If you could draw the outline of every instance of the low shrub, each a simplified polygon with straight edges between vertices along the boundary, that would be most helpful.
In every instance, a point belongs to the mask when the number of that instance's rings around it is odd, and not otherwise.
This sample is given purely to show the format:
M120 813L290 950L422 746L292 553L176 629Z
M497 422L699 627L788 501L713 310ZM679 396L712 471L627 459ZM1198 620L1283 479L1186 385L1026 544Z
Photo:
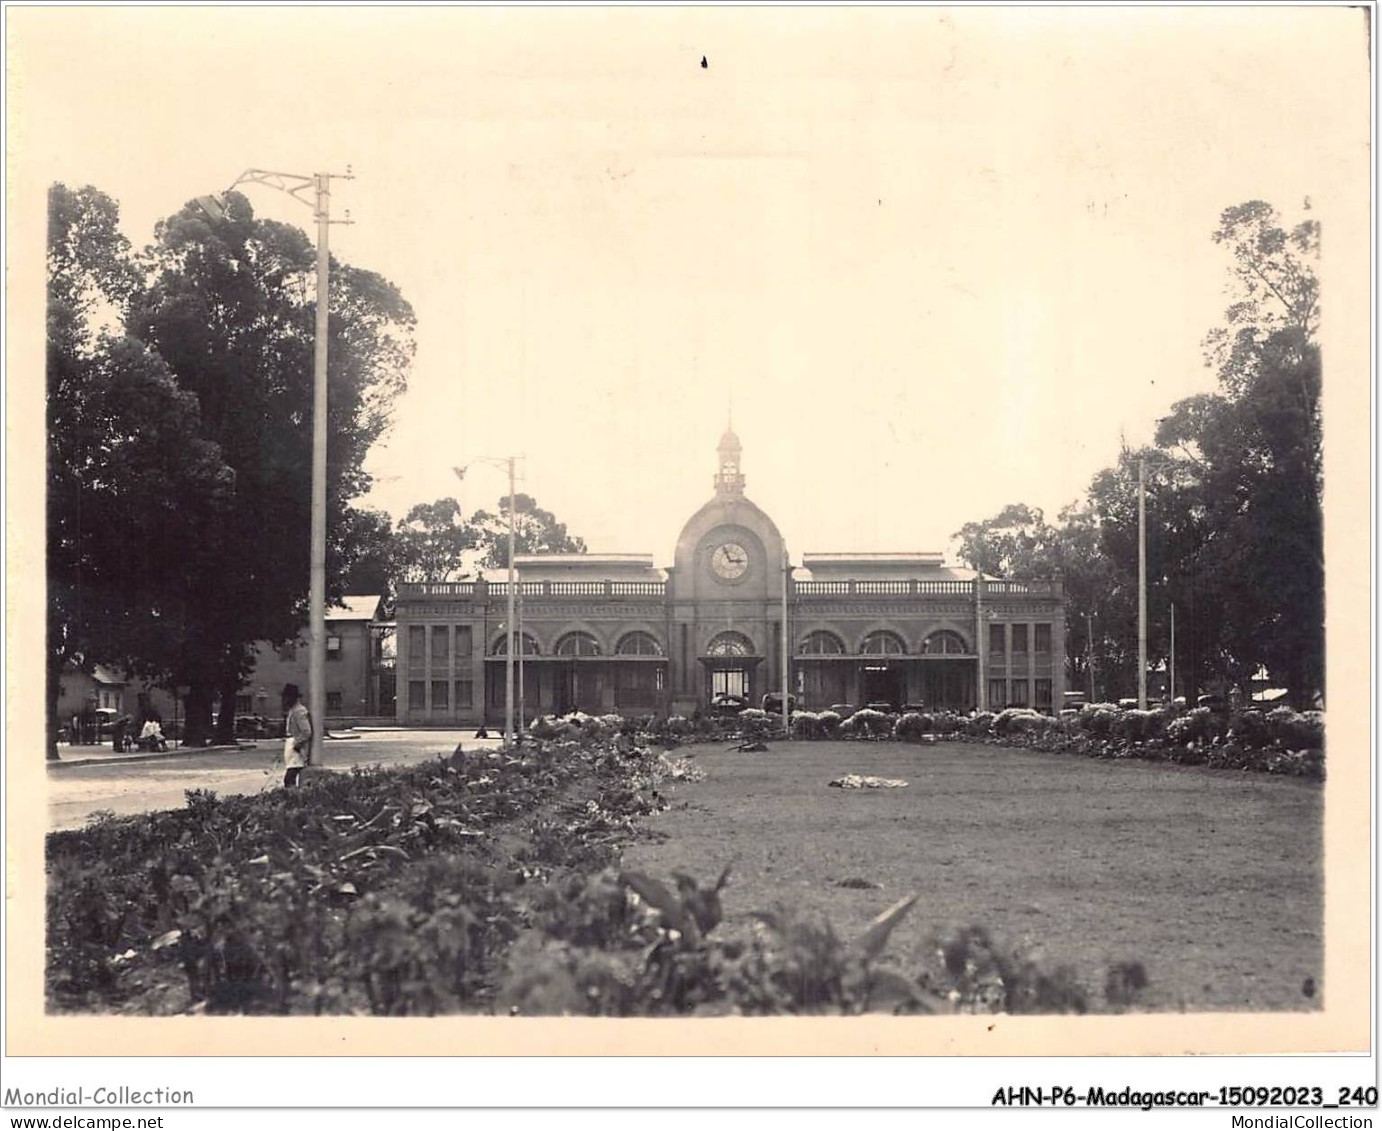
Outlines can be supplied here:
M1155 712L1148 710L1129 709L1123 711L1114 719L1110 729L1117 736L1132 742L1144 742L1156 733L1158 720Z
M1228 737L1245 747L1259 749L1270 744L1271 736L1266 716L1256 711L1249 710L1231 713L1228 728Z
M922 736L932 733L933 721L930 715L922 712L906 712L897 719L894 728L894 737L906 741L918 741Z
M564 1013L597 1016L844 1014L1007 1013L1086 1013L1094 998L1065 966L1051 971L994 943L983 929L973 927L934 942L935 962L917 972L904 969L888 953L889 937L915 903L915 897L901 901L879 915L857 939L844 938L824 917L781 906L756 912L750 929L724 929L720 897L728 871L712 886L678 873L673 885L643 874L607 870L597 876L568 878L548 886L534 904L533 927L510 953L507 973L497 999L498 1011L516 1014ZM1120 1010L1132 1004L1148 982L1140 964L1124 963L1104 980L1106 1007Z
M1165 737L1171 742L1184 745L1209 741L1214 732L1214 720L1209 707L1198 707L1170 718L1165 724Z
M1043 717L1039 712L1029 708L1006 708L995 717L991 725L994 734L1001 736L1017 732L1026 733L1038 728Z
M1112 734L1120 714L1120 708L1113 704L1088 704L1081 710L1078 720L1080 728L1097 737L1106 737Z
M817 739L823 737L823 732L819 715L808 711L799 710L792 713L791 718L791 732L794 739Z
M931 713L933 732L942 736L958 733L964 730L967 721L965 717L953 711L940 711Z
M842 735L865 738L881 738L891 735L893 727L893 719L888 715L875 709L864 708L853 713L848 719L843 721L840 728Z
M839 737L843 721L841 715L833 710L825 710L817 713L817 718L822 738L830 739Z
M1268 733L1272 741L1278 745L1293 750L1322 750L1324 743L1324 712L1317 711L1297 712L1288 706L1281 706L1269 712L1266 717Z
M984 737L992 734L992 727L996 716L993 712L985 711L979 711L967 718L964 722L964 733L969 736Z
M565 720L559 719L553 716L541 716L529 728L529 734L540 741L547 741L564 736L570 732L572 726Z
M741 710L738 714L740 732L744 738L751 740L761 740L775 733L780 720L761 709L752 707Z

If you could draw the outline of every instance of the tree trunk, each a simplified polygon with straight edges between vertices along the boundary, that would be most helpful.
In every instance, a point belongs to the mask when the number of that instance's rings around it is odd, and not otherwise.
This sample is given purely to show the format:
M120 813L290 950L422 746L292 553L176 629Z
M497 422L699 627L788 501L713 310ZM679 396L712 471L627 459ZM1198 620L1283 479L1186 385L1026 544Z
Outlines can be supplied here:
M231 665L223 675L219 682L220 708L216 721L214 742L219 745L232 745L235 741L235 708L236 698L242 684L238 665Z
M184 745L196 747L204 746L212 733L212 687L208 682L192 683L185 701Z

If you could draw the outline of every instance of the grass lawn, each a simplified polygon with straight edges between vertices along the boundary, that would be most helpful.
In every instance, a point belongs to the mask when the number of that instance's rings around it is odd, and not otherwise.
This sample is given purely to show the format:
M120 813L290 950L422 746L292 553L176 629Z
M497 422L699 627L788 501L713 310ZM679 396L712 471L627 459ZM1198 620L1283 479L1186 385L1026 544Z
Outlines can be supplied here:
M1322 788L1316 783L1252 773L1093 759L965 744L774 742L766 754L738 753L722 744L683 747L708 774L706 781L676 785L670 810L647 821L669 839L632 846L623 864L661 876L678 869L709 881L734 860L734 875L723 897L730 923L777 904L825 914L844 937L854 937L872 916L908 892L920 892L920 903L892 937L891 953L918 969L932 932L950 927L983 926L999 943L1018 947L1048 968L1069 963L1099 1001L1105 970L1113 962L1140 961L1150 977L1142 1006L1159 1010L1302 1010L1319 1008L1322 994ZM849 771L906 779L907 789L847 790L826 787L828 781ZM882 885L878 890L839 886L853 878ZM1308 978L1320 986L1312 999L1302 990Z

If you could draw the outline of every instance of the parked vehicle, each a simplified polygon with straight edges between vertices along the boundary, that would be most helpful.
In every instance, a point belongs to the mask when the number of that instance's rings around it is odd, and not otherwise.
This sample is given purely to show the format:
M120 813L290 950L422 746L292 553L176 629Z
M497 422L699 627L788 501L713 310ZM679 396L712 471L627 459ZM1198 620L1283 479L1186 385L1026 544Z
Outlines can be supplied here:
M780 692L769 692L762 697L762 709L769 714L781 715L782 711L782 696ZM797 701L795 695L788 694L788 712L795 712L797 708Z

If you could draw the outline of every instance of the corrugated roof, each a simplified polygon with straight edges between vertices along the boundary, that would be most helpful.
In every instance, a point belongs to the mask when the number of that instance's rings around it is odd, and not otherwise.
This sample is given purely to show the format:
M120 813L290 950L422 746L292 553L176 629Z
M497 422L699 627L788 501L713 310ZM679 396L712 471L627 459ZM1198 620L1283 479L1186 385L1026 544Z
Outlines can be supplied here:
M337 621L374 620L383 595L374 595L348 595L344 597L341 604L327 609L324 616L327 621Z
M654 566L652 554L595 554L515 555L515 564L519 580L526 582L578 580L583 581L666 581L666 570ZM508 578L507 567L483 571L485 580L491 583L505 583Z

